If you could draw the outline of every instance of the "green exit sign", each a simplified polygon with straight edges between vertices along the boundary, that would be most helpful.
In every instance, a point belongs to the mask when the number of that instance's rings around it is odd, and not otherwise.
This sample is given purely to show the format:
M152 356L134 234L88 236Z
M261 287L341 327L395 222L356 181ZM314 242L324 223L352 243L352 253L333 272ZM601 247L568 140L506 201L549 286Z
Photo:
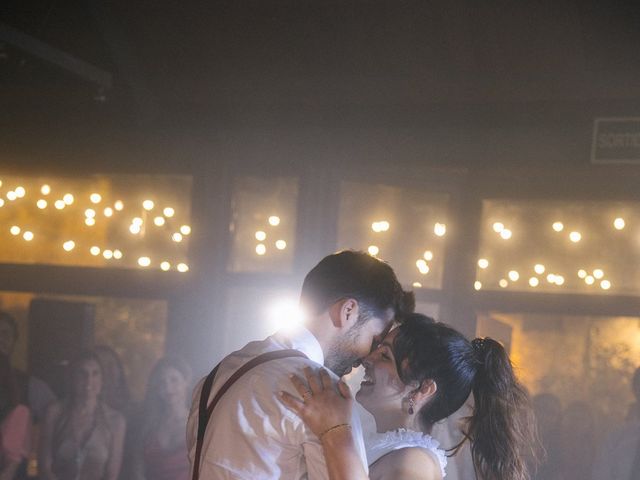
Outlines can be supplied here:
M592 143L591 162L599 164L625 163L632 164L640 164L640 118L599 118L594 120L594 130Z

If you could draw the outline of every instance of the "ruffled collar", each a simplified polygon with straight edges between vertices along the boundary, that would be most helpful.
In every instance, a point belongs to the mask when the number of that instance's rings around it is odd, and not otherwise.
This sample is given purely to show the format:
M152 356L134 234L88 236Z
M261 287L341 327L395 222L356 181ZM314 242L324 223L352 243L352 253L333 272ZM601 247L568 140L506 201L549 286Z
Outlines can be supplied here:
M447 462L445 451L440 448L440 443L430 435L403 428L382 433L372 432L368 433L365 438L365 443L369 466L389 452L403 448L415 447L422 448L432 453L437 459L441 468L442 476L446 476L445 469Z

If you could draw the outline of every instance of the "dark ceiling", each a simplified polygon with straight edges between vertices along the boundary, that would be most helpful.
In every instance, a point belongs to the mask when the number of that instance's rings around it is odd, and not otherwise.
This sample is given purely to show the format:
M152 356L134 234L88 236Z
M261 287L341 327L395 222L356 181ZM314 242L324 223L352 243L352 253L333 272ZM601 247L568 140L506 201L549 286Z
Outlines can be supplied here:
M62 119L69 124L106 121L135 125L166 125L169 118L183 122L244 118L264 112L278 112L298 118L299 112L349 112L364 108L368 115L380 111L448 110L470 105L524 105L529 104L639 101L640 97L640 2L608 2L587 0L489 1L460 0L438 1L414 0L280 0L156 1L5 0L1 9L1 22L114 75L113 87L103 92L90 82L4 41L0 51L0 99L13 125Z

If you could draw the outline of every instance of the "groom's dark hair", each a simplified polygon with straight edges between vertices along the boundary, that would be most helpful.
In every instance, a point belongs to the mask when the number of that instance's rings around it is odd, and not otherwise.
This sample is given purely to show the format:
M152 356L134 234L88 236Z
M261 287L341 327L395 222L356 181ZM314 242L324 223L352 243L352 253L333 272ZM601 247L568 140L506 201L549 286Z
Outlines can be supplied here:
M323 258L307 275L303 283L301 294L301 303L311 314L320 314L340 299L353 298L357 300L361 306L363 320L373 315L383 317L388 309L392 309L395 315L413 312L415 305L414 292L404 292L392 268L386 263L364 252L351 250L344 250Z

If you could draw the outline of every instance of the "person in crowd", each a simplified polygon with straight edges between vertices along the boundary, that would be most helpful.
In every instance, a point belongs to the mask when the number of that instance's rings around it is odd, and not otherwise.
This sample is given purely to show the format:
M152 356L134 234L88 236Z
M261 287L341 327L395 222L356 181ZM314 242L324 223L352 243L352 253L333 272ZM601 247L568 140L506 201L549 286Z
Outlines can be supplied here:
M110 407L120 412L127 418L130 412L131 404L131 397L125 374L124 368L119 355L111 347L104 345L100 345L93 348L100 361L104 373L103 377L102 398Z
M589 478L595 450L595 420L591 406L584 401L577 401L569 404L563 413L563 419L561 449L563 480L583 480Z
M0 352L0 480L11 480L15 479L21 466L28 456L31 431L31 423L29 409L22 401L15 372L11 367L8 356Z
M637 480L640 472L640 415L630 417L623 427L614 431L607 437L598 451L592 469L591 480ZM640 406L640 367L633 374L632 387Z
M562 405L560 400L555 394L544 392L533 397L533 406L537 423L537 428L545 453L544 457L540 462L533 477L537 480L562 480L562 436L563 414Z
M43 417L47 407L55 401L56 397L52 390L45 382L38 378L16 369L15 372L17 376L18 387L22 392L21 394L24 399L31 413L33 420L36 424L40 422ZM10 359L18 339L18 330L17 323L13 316L4 311L0 311L0 354L4 354Z
M405 310L413 311L413 295L404 291L390 266L378 259L363 252L343 251L323 258L306 276L301 290L301 305L307 313L305 324L291 331L280 331L260 342L252 342L224 359L210 376L200 382L196 388L189 418L187 434L193 478L208 479L238 478L251 479L273 479L328 478L320 440L277 399L277 392L284 389L294 392L289 380L289 374L301 373L304 366L326 365L334 379L347 373L389 329L396 314ZM354 416L350 421L354 430L360 431L360 421ZM364 450L361 437L356 446L364 461ZM227 391L221 390L232 378L235 382ZM207 412L216 398L220 398L209 416Z
M472 343L454 329L419 313L406 316L397 328L393 329L373 352L364 359L366 374L356 398L376 419L377 434L365 439L371 476L367 474L356 453L354 437L350 427L350 419L353 401L350 391L344 382L339 382L337 388L324 369L318 375L309 369L305 371L306 381L294 375L292 381L302 401L283 390L281 397L284 404L303 419L305 423L321 440L331 480L383 479L408 480L440 480L445 476L446 456L430 435L433 425L458 410L473 392L474 408L465 428L465 435L471 441L472 455L478 478L485 480L523 480L529 478L525 459L536 449L535 425L528 395L515 376L508 356L501 344L489 338L475 339Z
M129 480L189 480L189 465L184 430L188 415L188 406L191 378L191 370L187 363L179 357L167 356L157 362L150 375L144 402L141 409L139 425L131 432L129 444L132 452Z
M88 351L78 356L69 366L70 379L70 390L64 400L55 403L48 408L43 422L40 455L40 478L44 480L117 480L120 471L126 424L124 417L105 403L101 397L103 373L99 359L94 352Z

